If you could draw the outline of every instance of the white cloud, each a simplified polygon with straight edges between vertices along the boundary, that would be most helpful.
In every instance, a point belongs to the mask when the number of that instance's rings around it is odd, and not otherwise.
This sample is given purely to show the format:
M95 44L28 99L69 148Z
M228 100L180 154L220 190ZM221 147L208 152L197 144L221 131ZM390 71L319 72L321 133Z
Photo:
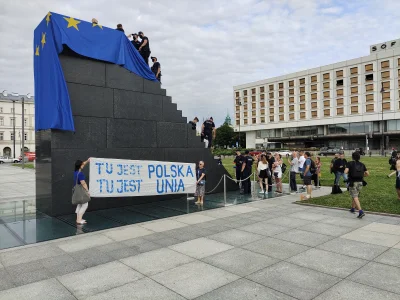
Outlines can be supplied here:
M0 33L0 89L22 93L33 92L33 30L49 10L86 20L96 17L102 25L114 28L118 23L122 23L128 32L144 31L150 40L152 55L156 55L161 63L163 75L163 86L189 120L196 114L200 119L211 114L218 124L223 121L228 107L233 118L233 85L245 83L362 56L369 54L369 44L399 38L396 28L400 25L400 9L398 1L362 0L347 1L331 0L226 0L214 1L160 0L144 1L74 0L45 0L29 1L15 0L2 3Z

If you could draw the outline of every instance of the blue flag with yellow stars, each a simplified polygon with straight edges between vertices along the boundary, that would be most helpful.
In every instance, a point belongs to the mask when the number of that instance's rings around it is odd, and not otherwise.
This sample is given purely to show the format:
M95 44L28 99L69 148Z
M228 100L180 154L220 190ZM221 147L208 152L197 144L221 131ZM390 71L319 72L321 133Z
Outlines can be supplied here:
M69 95L61 64L58 56L63 50L64 44L80 55L95 59L117 64L138 75L148 80L157 81L153 73L129 40L122 32L96 24L49 12L34 31L34 67L35 89L35 130L57 129L71 131L75 131Z

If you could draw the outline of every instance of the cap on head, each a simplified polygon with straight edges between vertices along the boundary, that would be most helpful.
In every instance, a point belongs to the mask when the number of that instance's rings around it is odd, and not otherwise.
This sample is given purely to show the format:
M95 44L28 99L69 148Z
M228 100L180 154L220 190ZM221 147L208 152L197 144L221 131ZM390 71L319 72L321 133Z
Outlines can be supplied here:
M138 34L139 35L143 34L143 32L141 31L139 31Z
M151 57L152 61L154 58L157 62L157 57Z

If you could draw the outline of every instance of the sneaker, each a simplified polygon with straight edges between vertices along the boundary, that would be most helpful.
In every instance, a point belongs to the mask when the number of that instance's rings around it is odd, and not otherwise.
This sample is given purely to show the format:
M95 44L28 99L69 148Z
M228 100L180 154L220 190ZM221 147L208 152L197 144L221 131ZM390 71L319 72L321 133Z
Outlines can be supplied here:
M296 195L298 193L296 192L291 192L290 195Z
M355 214L355 210L356 209L352 208L348 211L351 213Z
M366 215L364 214L366 213L362 212L358 214L360 215L357 216L357 218L361 219Z
M258 193L263 194L264 194L264 191L262 190Z

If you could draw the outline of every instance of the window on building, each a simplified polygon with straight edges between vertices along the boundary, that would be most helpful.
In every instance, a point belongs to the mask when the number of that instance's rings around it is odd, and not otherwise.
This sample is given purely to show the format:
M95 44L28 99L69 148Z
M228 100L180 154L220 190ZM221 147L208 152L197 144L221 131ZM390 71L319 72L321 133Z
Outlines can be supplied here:
M323 75L323 79L325 80L329 80L330 78L330 73L326 73L324 74Z
M336 77L341 78L339 77L343 77L343 70L339 70L337 71L336 72Z
M311 104L311 108L317 108L318 106L317 102L312 102Z
M318 116L318 112L316 111L312 111L311 114L312 118L317 118Z
M13 142L14 138L14 133L10 133L10 138Z
M311 82L317 82L317 75L313 75L315 76L311 76Z
M279 107L279 113L283 113L284 111L284 107Z
M385 82L382 83L384 89L390 89L390 81L387 81Z
M357 86L355 87L351 87L351 94L358 94L358 87Z
M264 93L265 87L263 86L261 87L260 88L260 93Z
M324 107L330 107L330 100L325 100L324 103Z
M338 106L342 106L344 103L344 99L342 98L338 98L336 101L336 105Z
M235 97L238 98L239 96L239 92L235 92Z
M265 115L265 109L261 109L260 111L260 115Z
M4 118L2 117L0 117L0 126L4 126Z
M243 93L244 96L247 96L247 90L244 90Z
M246 105L248 104L244 105L244 109L245 111L248 110L248 105Z
M272 84L270 85L269 86L269 90L272 91L274 90L274 85Z
M317 93L313 93L312 95L311 93L311 98L312 100L316 100L318 97L317 96L318 94Z
M390 78L390 71L384 71L386 72L381 72L381 78L383 79Z
M289 103L294 103L295 102L294 97L289 97Z
M370 94L366 95L366 102L370 102L374 101L374 94Z
M311 91L317 91L317 84L313 84L315 85L311 85Z
M10 118L10 125L13 126L15 125L15 119L14 118Z
M284 121L284 115L282 114L279 115L279 120L282 121Z
M279 99L279 105L284 105L284 99Z
M324 98L330 98L330 92L329 91L325 91L323 94Z
M272 115L274 114L274 108L271 108L269 111L271 116Z
M4 140L4 132L0 132L0 141Z
M304 85L305 83L305 78L301 78L300 80L299 78L299 83L300 85Z
M358 68L356 67L352 67L354 68L350 68L350 73L353 74L358 74Z
M274 105L274 100L270 100L272 101L269 101L269 105L270 107L274 107L275 103Z
M365 86L367 93L369 91L373 91L374 89L374 88L373 84L369 84Z
M369 64L365 65L365 70L366 72L373 71L373 64Z
M358 106L351 106L351 113L354 114L358 114Z
M284 95L284 91L279 91L279 97L283 97Z
M365 75L365 81L373 81L374 77L373 79L373 74L367 74L369 75Z
M265 107L265 102L260 102L260 107L263 108Z
M294 87L294 80L292 80L288 82L289 87Z
M300 98L300 102L304 102L306 98L305 95L301 95Z
M300 119L305 119L306 117L306 112L300 112Z
M265 123L265 117L261 117L260 119L261 123Z
M244 119L243 122L244 125L247 125L248 124L248 120L246 119Z
M260 94L260 100L265 100L265 94Z
M283 83L279 83L279 89L283 89L284 87L284 83L282 82Z
M389 60L385 60L387 61L382 61L381 63L381 67L382 69L389 68L390 67Z
M306 88L303 86L304 87L300 87L300 93L305 93L306 92Z
M247 97L244 97L243 100L245 104L247 101Z
M358 103L358 96L352 96L351 99L351 104Z
M330 83L329 82L325 82L323 85L324 90L325 89L329 89L330 87Z
M251 94L256 94L256 88L252 88L251 92L253 93Z
M337 115L343 115L344 111L344 108L337 108Z
M28 133L24 133L24 140L27 141L28 139Z
M352 77L350 80L352 85L357 84L358 84L358 77Z
M252 118L252 124L256 124L256 118Z
M390 91L386 91L388 92L384 92L382 96L382 99L387 100L391 99L390 98Z
M269 98L272 99L274 98L274 92L270 92L269 94Z
M301 104L300 105L300 110L305 110L305 104L303 103Z
M367 104L366 107L366 112L374 112L374 104Z
M290 105L289 107L289 111L294 111L294 105Z
M252 103L252 109L256 109L256 103Z
M289 89L289 95L294 95L294 89Z
M339 80L337 80L336 85L337 86L343 86L344 84L343 79Z
M274 116L270 116L270 122L274 122Z
M289 114L289 118L290 120L294 120L294 113L290 113L292 114Z
M236 113L236 118L239 119L240 117L240 113Z
M343 96L343 89L340 89L336 90L337 97L338 96Z

